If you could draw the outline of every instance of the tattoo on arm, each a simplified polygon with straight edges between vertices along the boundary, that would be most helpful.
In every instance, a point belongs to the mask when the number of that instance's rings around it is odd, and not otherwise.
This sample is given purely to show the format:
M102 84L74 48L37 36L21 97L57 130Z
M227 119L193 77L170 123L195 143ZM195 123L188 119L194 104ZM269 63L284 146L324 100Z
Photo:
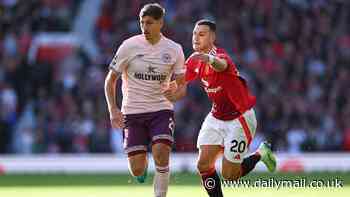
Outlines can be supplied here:
M215 56L214 61L211 65L211 66L215 71L220 72L224 71L227 67L227 63L226 60L216 57Z

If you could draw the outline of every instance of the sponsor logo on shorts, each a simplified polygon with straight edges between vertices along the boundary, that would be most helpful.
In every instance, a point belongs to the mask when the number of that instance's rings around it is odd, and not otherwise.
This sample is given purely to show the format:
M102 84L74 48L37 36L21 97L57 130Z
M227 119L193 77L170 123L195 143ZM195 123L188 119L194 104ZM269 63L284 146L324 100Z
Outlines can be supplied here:
M123 142L124 148L126 148L128 144L127 145L128 134L128 130L126 127L124 130L124 144Z
M169 120L169 128L171 132L171 135L174 135L175 125L175 123L172 117L170 117Z
M234 156L234 160L240 160L241 158L240 154L238 154Z

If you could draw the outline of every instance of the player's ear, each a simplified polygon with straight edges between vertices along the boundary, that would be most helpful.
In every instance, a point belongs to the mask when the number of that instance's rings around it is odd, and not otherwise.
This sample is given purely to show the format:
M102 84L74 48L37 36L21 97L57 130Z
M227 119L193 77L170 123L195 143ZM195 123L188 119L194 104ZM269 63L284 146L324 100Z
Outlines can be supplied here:
M216 39L216 33L212 31L211 32L211 41L214 43Z
M164 19L162 18L159 19L160 27L161 28L162 28L164 24Z

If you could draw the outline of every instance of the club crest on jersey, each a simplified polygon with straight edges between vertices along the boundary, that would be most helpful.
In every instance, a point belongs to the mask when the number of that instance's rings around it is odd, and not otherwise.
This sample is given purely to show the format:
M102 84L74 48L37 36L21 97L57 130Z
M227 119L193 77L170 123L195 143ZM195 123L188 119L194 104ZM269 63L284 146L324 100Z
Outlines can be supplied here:
M171 63L171 55L169 53L165 53L161 55L163 56L161 57L163 62L167 64Z

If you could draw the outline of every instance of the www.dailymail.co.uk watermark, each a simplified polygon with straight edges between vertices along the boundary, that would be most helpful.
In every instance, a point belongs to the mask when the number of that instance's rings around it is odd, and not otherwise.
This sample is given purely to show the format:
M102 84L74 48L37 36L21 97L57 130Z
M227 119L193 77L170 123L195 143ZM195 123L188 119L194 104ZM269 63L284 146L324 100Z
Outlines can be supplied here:
M274 188L278 189L283 188L342 188L344 184L343 180L335 178L336 179L330 179L326 180L320 179L312 179L308 180L307 178L291 179L277 179L273 178L265 179L262 178L254 180L240 179L236 181L225 180L221 180L221 184L223 187L240 188ZM214 179L209 178L204 182L204 186L208 189L214 188L216 184Z

